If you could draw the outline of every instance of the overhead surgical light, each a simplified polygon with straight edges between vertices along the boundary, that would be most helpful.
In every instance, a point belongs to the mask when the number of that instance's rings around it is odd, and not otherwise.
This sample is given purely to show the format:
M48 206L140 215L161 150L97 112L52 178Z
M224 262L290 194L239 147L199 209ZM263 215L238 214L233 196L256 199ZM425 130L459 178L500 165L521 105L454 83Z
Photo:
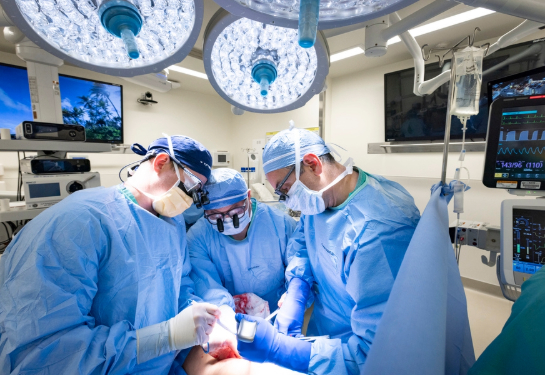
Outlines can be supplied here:
M316 30L331 29L363 22L385 15L389 14L416 2L418 0L254 0L250 1L244 0L214 0L217 4L231 13L246 18L272 25L299 29L299 44L305 48L312 47L316 34Z
M105 74L128 77L160 71L184 59L195 44L202 24L203 12L203 0L33 0L0 0L1 5L11 20L32 42L53 55L72 64Z
M236 107L250 112L271 113L287 111L301 107L324 87L325 79L329 71L329 50L325 38L319 32L313 48L303 48L298 45L298 30L275 26L236 16L221 8L212 18L205 31L203 58L206 72L213 87L224 99Z

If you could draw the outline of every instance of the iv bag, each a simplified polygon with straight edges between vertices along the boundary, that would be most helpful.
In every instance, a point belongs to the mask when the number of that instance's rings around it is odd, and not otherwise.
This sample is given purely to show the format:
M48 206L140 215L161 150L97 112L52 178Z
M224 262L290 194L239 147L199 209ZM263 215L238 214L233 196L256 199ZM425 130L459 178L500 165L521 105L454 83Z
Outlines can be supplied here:
M467 47L464 49L454 53L455 85L451 108L451 115L455 115L461 117L467 117L478 114L479 110L479 103L482 80L482 66L484 54L484 49L473 47Z

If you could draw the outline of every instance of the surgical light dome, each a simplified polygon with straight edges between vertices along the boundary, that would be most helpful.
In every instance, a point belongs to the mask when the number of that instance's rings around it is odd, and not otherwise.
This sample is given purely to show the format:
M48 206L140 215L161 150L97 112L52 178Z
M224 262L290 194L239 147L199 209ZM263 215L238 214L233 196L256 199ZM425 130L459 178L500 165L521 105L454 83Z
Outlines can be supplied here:
M319 13L318 30L330 29L359 23L389 14L416 2L418 0L319 0ZM301 5L301 0L213 0L219 5L231 13L257 21L278 26L294 28L298 28L299 13ZM308 0L303 0L303 12L306 6L313 6Z
M226 101L238 108L252 112L265 113L272 113L288 111L301 107L324 87L325 79L329 71L329 52L327 43L320 31L317 36L315 45L310 48L301 48L298 44L298 30L275 26L236 16L220 9L212 18L206 29L203 53L203 58L206 72L213 87Z
M194 46L201 28L203 15L203 0L0 0L2 6L12 22L33 42L43 49L61 59L78 66L102 73L118 76L130 77L159 71L184 59Z

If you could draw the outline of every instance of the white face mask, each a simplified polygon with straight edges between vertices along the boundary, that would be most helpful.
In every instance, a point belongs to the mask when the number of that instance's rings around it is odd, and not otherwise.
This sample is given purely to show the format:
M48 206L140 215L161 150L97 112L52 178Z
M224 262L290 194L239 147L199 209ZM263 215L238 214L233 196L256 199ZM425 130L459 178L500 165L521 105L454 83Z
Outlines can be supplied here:
M224 231L219 233L231 236L236 235L242 232L250 222L251 220L252 213L251 204L248 209L247 213L243 218L239 220L239 224L238 228L235 228L233 224L233 220L232 219L229 223L224 221L223 228L224 226ZM213 226L215 230L219 232L217 225Z
M178 177L177 182L166 192L158 196L153 195L145 192L133 185L132 186L146 196L153 200L152 205L154 210L162 216L173 217L180 215L193 204L193 199L183 192L183 190L178 187L180 183L180 176L178 168L175 162L173 162L177 177ZM130 183L130 179L126 182Z
M325 187L319 191L311 190L300 181L300 161L300 144L299 137L294 131L293 133L295 138L295 164L296 180L287 193L288 197L285 203L287 207L295 211L301 211L302 214L307 215L314 215L319 214L325 211L325 203L322 196L323 192L327 190L339 182L347 175L353 173L353 162L352 158L349 158L344 165L346 169L338 177Z

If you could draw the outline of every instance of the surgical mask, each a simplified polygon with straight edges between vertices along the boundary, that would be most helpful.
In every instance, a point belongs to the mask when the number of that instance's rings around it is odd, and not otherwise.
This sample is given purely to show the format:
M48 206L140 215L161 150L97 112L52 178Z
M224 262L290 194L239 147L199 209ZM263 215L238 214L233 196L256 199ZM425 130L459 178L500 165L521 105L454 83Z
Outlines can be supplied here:
M166 192L158 196L153 195L145 192L133 185L132 186L151 199L152 199L152 208L159 214L166 217L174 217L180 215L192 205L193 200L189 195L185 194L183 190L179 188L180 180L180 175L178 167L175 162L173 162L177 177L177 182ZM130 183L130 179L126 182Z
M229 223L224 221L223 226L223 230L222 234L231 236L236 235L242 232L250 222L251 220L252 213L251 206L250 206L247 213L249 213L239 220L239 224L237 229L236 227L235 229L233 220L232 219ZM213 228L219 232L218 227L217 225Z
M325 203L322 196L323 192L335 185L346 176L353 173L353 161L351 157L344 163L345 171L344 171L328 185L319 191L312 190L305 186L300 180L300 145L299 136L294 132L293 132L295 139L295 162L296 181L291 187L287 194L289 198L285 201L285 205L289 208L295 211L301 211L302 214L307 215L314 215L319 214L325 211Z

